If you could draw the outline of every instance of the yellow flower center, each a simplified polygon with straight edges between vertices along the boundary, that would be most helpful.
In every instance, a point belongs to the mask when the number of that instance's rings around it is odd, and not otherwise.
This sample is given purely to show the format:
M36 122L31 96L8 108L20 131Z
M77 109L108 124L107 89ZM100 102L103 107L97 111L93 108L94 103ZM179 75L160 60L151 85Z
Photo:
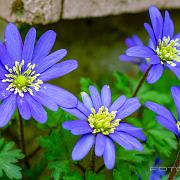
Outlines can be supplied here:
M156 52L158 56L159 56L162 61L162 65L163 63L163 61L168 63L169 64L173 66L176 66L176 64L171 61L173 61L180 62L180 50L176 49L180 46L179 41L179 39L178 38L174 40L170 40L170 37L164 37L163 40L160 40L159 38L157 49L156 47Z
M92 113L89 115L88 120L89 124L93 130L93 133L101 133L105 135L107 135L114 132L115 128L118 126L121 119L118 119L114 120L116 116L116 111L109 112L107 107L101 106L103 107L99 108L98 113L93 107L91 110Z
M180 121L177 121L176 125L177 125L178 130L180 133Z
M19 94L19 96L23 97L25 92L31 93L29 94L33 95L33 93L32 89L39 91L41 83L42 85L44 81L37 79L40 75L41 74L36 74L35 70L34 72L35 65L32 65L30 62L24 69L24 61L23 59L21 63L16 61L14 66L11 68L10 68L6 65L5 67L8 72L8 74L5 74L6 79L3 79L2 82L8 82L9 84L9 85L6 90L14 92L14 94Z

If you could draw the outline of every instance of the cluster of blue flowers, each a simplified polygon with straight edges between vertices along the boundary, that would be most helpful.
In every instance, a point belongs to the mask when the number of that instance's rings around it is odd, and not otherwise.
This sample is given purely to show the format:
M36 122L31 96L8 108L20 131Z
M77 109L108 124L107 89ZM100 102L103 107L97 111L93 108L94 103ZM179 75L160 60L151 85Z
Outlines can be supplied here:
M1 116L0 123L0 127L4 127L10 120L17 108L23 119L27 120L32 117L40 123L45 123L47 119L47 114L44 108L45 106L55 112L59 107L77 118L77 120L68 121L63 123L63 128L69 130L72 134L81 136L74 148L72 152L72 160L81 160L87 155L91 148L94 148L95 155L99 157L103 157L105 165L108 169L112 169L115 164L115 142L127 150L132 150L143 151L143 146L141 142L147 140L141 129L124 122L124 119L139 109L141 105L137 97L128 98L124 95L120 96L113 102L110 87L106 85L103 86L100 93L93 85L89 87L90 96L85 92L81 92L82 102L77 99L73 94L59 87L47 83L46 81L63 76L76 69L78 65L76 60L68 60L58 63L58 61L65 57L67 53L66 49L62 49L49 54L54 44L56 37L55 32L50 30L44 33L36 43L36 31L33 27L29 30L23 43L17 27L11 23L6 26L4 43L0 43L0 98L1 102L0 107L0 112ZM126 39L127 51L119 57L122 61L131 62L138 65L143 74L149 69L147 77L147 82L151 84L156 82L162 75L165 68L169 68L180 80L180 34L174 35L174 24L166 10L164 20L159 10L155 7L150 7L149 12L151 21L151 25L147 23L144 24L145 28L149 35L149 42L147 46L135 35ZM174 86L171 91L177 110L179 117L177 120L169 110L162 106L153 102L146 102L145 106L157 114L156 118L158 122L178 136L180 138L180 87Z

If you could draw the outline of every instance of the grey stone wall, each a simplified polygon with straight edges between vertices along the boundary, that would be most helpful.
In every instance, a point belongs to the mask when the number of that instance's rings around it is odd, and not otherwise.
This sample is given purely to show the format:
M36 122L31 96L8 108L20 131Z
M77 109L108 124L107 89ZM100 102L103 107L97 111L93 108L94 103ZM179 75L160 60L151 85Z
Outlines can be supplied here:
M151 5L155 5L161 8L180 8L180 0L0 0L0 17L8 21L15 22L21 22L41 24L46 24L56 22L61 19L71 19L91 17L97 17L102 16L115 15L123 13L131 13L143 11L147 9Z

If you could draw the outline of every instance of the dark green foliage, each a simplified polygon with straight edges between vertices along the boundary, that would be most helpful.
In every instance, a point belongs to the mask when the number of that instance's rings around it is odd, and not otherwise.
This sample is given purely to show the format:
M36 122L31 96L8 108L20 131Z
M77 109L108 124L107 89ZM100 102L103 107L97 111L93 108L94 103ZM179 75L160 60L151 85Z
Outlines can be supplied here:
M5 175L11 179L21 179L22 177L21 171L22 169L21 167L17 165L18 160L25 158L24 157L24 156L19 149L14 149L14 143L12 142L6 142L2 137L0 140L0 176L1 178L4 174Z

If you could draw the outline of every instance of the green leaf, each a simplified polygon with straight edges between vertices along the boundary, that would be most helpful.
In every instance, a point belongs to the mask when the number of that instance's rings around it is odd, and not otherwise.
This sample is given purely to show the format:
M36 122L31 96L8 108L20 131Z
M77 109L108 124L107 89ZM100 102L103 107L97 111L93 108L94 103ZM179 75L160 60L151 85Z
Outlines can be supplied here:
M59 161L51 162L48 164L48 168L51 169L53 169L51 176L52 177L56 180L58 180L62 178L60 177L64 174L62 173L68 173L70 171L69 168L69 161L65 160L66 161Z
M21 150L15 149L13 149L14 145L14 143L12 142L8 142L8 143L3 140L5 139L0 139L0 177L2 177L4 173L11 179L21 179L22 177L22 176L21 172L22 168L16 165L19 159L23 159L24 157L24 156L21 152Z
M104 180L105 179L105 175L101 173L97 174L92 172L93 171L86 171L85 175L85 179L88 180Z

